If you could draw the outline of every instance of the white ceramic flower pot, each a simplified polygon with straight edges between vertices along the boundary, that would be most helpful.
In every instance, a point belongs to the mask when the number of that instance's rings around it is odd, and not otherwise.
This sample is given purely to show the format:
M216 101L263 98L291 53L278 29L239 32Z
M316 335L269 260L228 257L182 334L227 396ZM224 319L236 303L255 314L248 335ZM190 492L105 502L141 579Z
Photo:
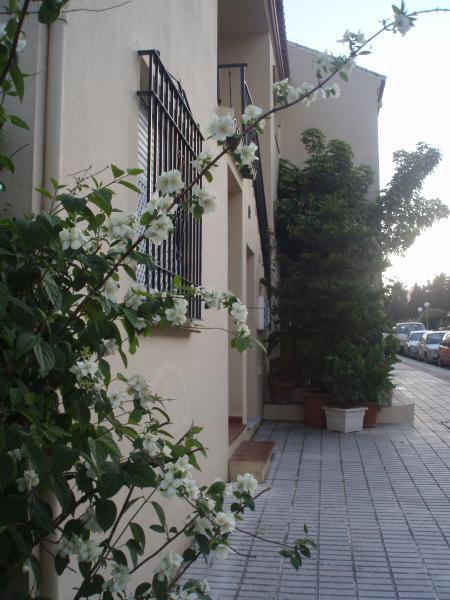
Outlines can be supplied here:
M343 433L362 431L363 427L363 420L367 407L359 407L343 409L344 408L324 407L325 415L326 415L327 429L331 431L335 431Z

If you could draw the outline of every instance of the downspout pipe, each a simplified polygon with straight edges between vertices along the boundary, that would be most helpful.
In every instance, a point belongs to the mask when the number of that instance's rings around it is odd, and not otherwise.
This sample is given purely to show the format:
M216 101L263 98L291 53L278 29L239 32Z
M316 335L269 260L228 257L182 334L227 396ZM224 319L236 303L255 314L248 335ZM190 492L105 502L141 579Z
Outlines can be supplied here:
M60 183L63 177L62 170L62 145L63 123L64 92L65 56L65 33L67 22L65 18L60 18L48 27L46 89L44 151L43 180L46 188L52 191L51 177ZM61 596L59 592L59 578L55 570L53 559L49 552L41 544L39 555L43 576L43 580L40 590L40 594L53 600L59 600ZM54 493L50 492L44 499L51 506L53 514L57 515L60 509ZM49 200L43 197L41 209L45 211L51 206ZM53 534L54 542L58 538Z
M63 16L48 27L47 79L46 84L45 125L44 168L43 177L45 188L52 190L51 177L61 183L63 177L62 170L62 147L64 100L65 51L65 33L67 21ZM43 208L48 208L48 200L44 200L45 204Z

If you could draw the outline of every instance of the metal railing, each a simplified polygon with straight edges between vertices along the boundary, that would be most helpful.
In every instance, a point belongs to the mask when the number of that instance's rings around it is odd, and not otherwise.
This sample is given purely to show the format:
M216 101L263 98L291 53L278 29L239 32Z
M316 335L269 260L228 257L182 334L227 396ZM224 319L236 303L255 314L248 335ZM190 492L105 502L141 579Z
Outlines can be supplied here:
M249 89L245 79L246 63L218 64L217 87L219 107L229 101L229 106L235 110L235 116L240 117L244 112L246 106L253 103ZM270 241L264 184L261 157L253 166L252 175L255 198L265 277L267 288L270 289L271 273L271 258ZM252 129L244 137L245 144L255 143L258 148L257 154L260 158L260 150L259 137L256 130Z
M148 88L137 92L140 100L141 163L145 171L140 182L142 192L139 198L138 212L142 209L156 190L156 179L164 171L177 169L181 171L183 181L187 187L194 179L196 173L192 163L201 150L203 138L198 125L193 118L184 90L165 68L156 50L139 51L139 55L148 57ZM143 244L142 250L152 257L156 265L155 270L141 269L138 273L138 279L146 284L149 289L166 290L170 287L174 276L178 275L185 285L201 286L202 255L202 219L196 219L189 213L178 207L174 221L174 229L170 234L168 240L157 246L147 240ZM193 318L201 318L201 300L192 300L189 306L188 315Z

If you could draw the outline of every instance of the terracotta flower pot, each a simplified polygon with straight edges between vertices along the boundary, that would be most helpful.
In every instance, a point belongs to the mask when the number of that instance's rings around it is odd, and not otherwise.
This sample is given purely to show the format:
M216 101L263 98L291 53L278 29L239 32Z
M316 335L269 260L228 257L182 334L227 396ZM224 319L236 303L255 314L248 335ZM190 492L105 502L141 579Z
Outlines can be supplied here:
M289 355L280 355L274 362L278 363L279 374L278 381L286 383L297 383L298 377L297 360L295 356Z
M286 382L280 381L275 381L270 384L270 387L272 394L273 401L278 404L287 404L291 402L294 390L295 390L295 383Z
M325 427L326 423L326 417L323 408L330 400L329 394L319 391L321 390L311 388L311 389L303 391L302 395L304 411L304 419L306 424L315 427Z
M378 411L376 402L366 402L365 405L367 409L364 415L363 426L364 428L375 427L377 422Z

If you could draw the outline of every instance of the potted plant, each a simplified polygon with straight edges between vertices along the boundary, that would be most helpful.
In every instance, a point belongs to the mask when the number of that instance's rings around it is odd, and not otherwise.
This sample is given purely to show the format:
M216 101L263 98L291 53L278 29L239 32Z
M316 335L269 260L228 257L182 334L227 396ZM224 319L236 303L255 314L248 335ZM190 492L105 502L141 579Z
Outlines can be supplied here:
M368 407L361 405L364 390L363 386L365 365L362 347L350 340L344 340L338 346L335 354L329 355L324 366L324 381L326 388L330 395L330 405L323 407L326 417L327 429L344 433L362 431L364 415Z

